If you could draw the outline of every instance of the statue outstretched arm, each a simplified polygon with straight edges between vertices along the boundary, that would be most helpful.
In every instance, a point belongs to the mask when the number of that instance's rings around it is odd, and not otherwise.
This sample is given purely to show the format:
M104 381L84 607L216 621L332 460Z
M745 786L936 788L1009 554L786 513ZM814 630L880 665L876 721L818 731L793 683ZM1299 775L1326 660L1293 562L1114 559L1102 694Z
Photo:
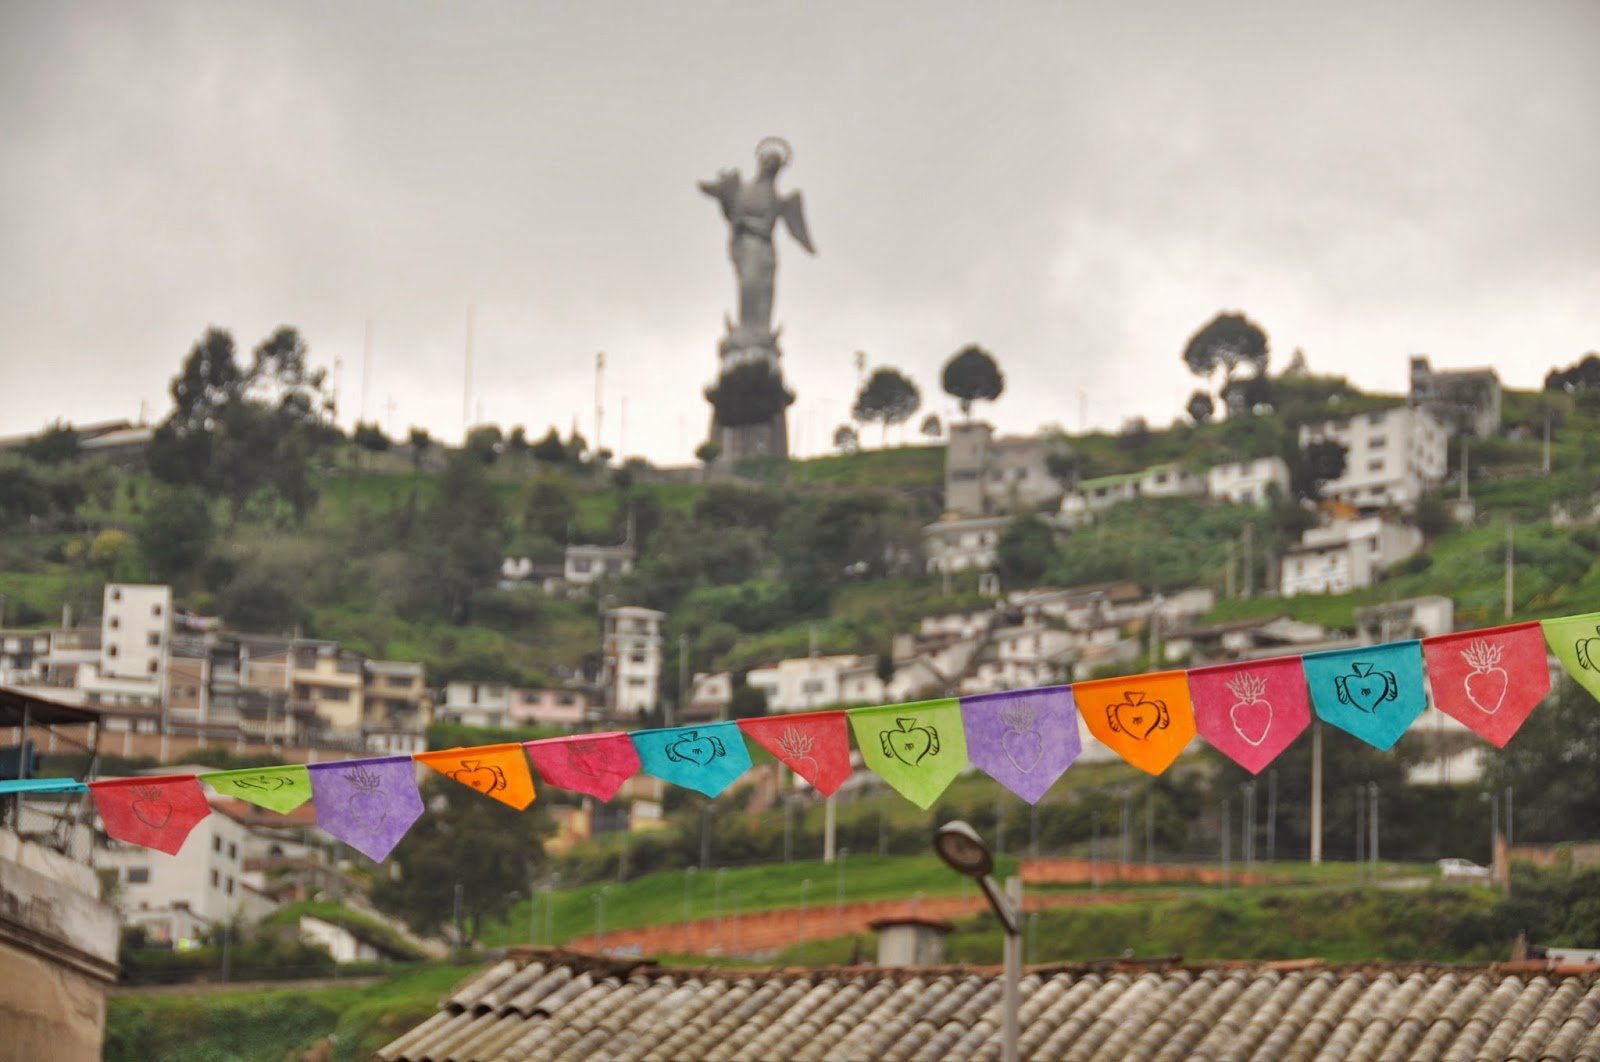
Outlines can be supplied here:
M718 200L725 218L732 219L734 199L738 191L739 178L736 170L722 170L715 180L698 182L699 189L705 194Z
M804 217L802 196L798 191L779 200L779 214L792 237L809 253L816 254Z

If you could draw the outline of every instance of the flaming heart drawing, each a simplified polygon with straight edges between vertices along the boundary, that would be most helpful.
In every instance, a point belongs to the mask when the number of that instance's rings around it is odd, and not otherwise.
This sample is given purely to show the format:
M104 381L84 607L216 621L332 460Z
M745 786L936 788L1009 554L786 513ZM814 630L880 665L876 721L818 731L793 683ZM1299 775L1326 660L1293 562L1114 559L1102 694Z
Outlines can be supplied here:
M462 759L459 769L449 772L451 778L484 794L491 794L508 787L509 783L502 768L496 765L486 765L480 760L468 760Z
M1465 693L1473 705L1486 714L1492 715L1497 712L1508 689L1508 675L1504 668L1498 666L1504 651L1504 646L1494 644L1484 639L1474 639L1461 653L1464 662L1473 669L1464 679Z
M817 760L810 754L815 746L815 738L792 725L787 725L780 734L775 742L783 754L783 761L798 773L805 777L810 777L820 773L820 766ZM809 770L805 769L804 764L809 765Z
M1225 684L1237 699L1229 709L1230 720L1235 730L1242 739L1253 746L1260 746L1269 731L1273 717L1273 706L1263 697L1267 684L1266 677L1258 674L1242 673Z
M1145 740L1157 729L1166 729L1170 724L1170 714L1166 702L1159 700L1148 700L1143 692L1125 692L1124 701L1111 704L1107 707L1108 724L1112 732L1121 733L1138 740Z
M895 719L896 729L879 732L882 752L888 757L899 761L909 766L918 766L925 757L939 754L940 744L938 733L934 727L918 724L914 718L899 717Z
M1001 740L1002 749L1007 758L1019 772L1030 773L1037 765L1042 755L1043 747L1042 737L1035 728L1037 712L1034 708L1018 704L1011 704L1001 709L999 715L1008 728Z
M156 829L164 828L170 820L173 810L172 804L164 798L159 787L151 786L141 786L133 790L134 799L131 804L131 809L136 817L146 825Z
M382 779L380 775L364 767L358 767L343 774L354 790L347 800L347 807L353 818L368 830L374 832L380 830L386 820L389 810L382 792Z
M1375 664L1355 661L1352 665L1353 675L1337 676L1334 681L1338 701L1369 713L1374 713L1381 703L1398 699L1398 684L1394 672L1375 670Z

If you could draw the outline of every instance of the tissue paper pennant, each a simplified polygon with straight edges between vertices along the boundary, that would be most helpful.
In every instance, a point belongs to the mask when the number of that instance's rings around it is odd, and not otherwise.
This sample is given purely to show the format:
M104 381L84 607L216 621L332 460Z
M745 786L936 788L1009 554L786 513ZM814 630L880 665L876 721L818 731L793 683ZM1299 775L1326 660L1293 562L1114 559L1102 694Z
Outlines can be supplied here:
M1323 720L1380 749L1390 749L1427 705L1419 641L1407 641L1309 654L1301 658L1314 709Z
M1600 698L1600 612L1543 621L1544 634L1551 651L1560 661L1570 676L1596 698Z
M737 724L744 733L825 796L833 794L851 773L848 724L843 710L812 713L800 713L742 719Z
M535 798L535 789L527 757L520 743L503 744L416 753L414 759L455 781L518 810L524 810Z
M1192 669L1187 675L1198 733L1210 744L1252 773L1259 773L1290 745L1310 723L1310 710L1303 670L1299 658L1278 658Z
M410 756L395 756L309 765L319 827L377 862L382 862L424 811L416 780L416 768Z
M1437 707L1502 749L1551 687L1543 630L1537 621L1515 625L1428 638L1422 644L1433 701Z
M1169 767L1197 733L1186 676L1182 671L1172 671L1076 683L1072 690L1081 713L1092 734L1129 763L1155 776Z
M176 855L195 825L210 813L210 807L194 775L169 775L89 782L89 788L108 835L114 838Z
M696 790L710 797L718 795L748 770L752 763L740 729L733 721L705 725L636 731L631 736L645 772L673 784Z
M635 746L627 733L615 731L526 742L523 748L546 784L592 796L603 801L609 801L625 783L640 771L641 763Z
M1081 750L1077 707L1069 686L1054 687L962 697L960 701L965 735L970 761L1028 803L1036 803L1078 756Z
M929 808L969 761L959 699L954 698L850 710L847 714L864 762L900 793L923 809Z
M309 772L304 765L294 764L261 768L249 768L207 773L198 777L218 793L238 798L281 814L287 814L313 797Z

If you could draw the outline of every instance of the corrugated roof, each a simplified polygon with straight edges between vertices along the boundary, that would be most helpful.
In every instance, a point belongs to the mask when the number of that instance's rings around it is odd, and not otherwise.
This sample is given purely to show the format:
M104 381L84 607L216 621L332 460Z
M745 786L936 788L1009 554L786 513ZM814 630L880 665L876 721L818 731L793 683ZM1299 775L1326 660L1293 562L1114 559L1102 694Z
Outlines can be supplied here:
M1475 967L1379 964L1335 966L1303 961L1189 966L1167 961L1033 967L1021 980L1021 1056L1049 1060L1361 1060L1442 1059L1600 1060L1600 980L1595 967L1569 968L1522 963ZM377 1053L385 1062L509 1062L515 1060L849 1060L991 1059L1000 1057L1001 982L994 968L672 969L553 951L519 951L490 967L444 999L439 1012Z

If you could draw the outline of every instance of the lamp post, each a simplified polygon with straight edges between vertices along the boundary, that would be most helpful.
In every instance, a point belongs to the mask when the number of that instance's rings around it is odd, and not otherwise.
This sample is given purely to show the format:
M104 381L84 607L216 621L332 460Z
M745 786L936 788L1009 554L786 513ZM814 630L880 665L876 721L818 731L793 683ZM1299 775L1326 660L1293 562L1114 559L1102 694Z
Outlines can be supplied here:
M972 826L963 821L951 821L936 830L933 843L936 852L944 862L959 874L977 881L1001 923L1005 934L1004 963L1002 1050L1002 1062L1017 1062L1018 1057L1022 932L1022 895L1020 878L1013 876L1007 880L1003 893L992 877L994 866L993 855Z
M603 955L603 946L602 941L604 933L605 901L606 894L610 891L610 885L601 887L595 896L596 913L595 930L595 951L597 955Z
M842 911L844 894L845 864L850 851L849 847L841 847L838 852L838 857L836 863L836 889L835 920L836 924L842 923Z

